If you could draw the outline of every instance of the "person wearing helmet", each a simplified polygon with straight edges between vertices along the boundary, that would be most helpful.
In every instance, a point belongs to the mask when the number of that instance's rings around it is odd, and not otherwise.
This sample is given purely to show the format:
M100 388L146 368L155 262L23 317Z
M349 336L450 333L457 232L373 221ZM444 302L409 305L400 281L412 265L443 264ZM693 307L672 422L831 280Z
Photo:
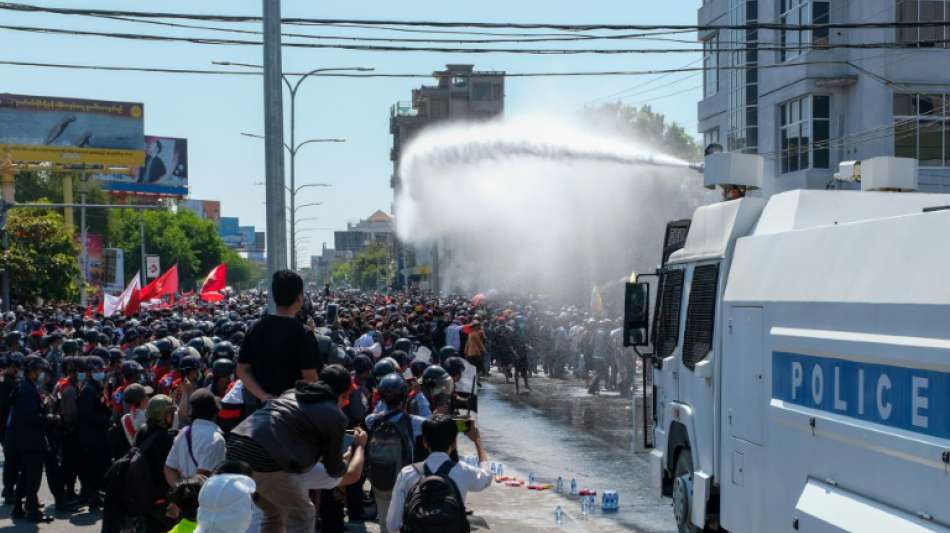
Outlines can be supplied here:
M213 346L212 353L212 359L215 360L223 359L236 360L236 353L234 345L229 341L220 341Z
M236 370L236 365L234 361L228 358L220 358L212 362L211 369L211 379L207 387L218 400L224 397L234 384L234 373Z
M18 381L17 375L20 368L19 359L3 353L0 357L0 444L4 449L4 456L9 457L5 442L6 423L11 405L10 400ZM9 505L13 503L13 487L15 482L16 472L12 467L4 467L3 472L3 503Z
M50 490L57 499L57 510L64 509L69 506L66 501L76 499L75 485L81 463L78 439L78 397L82 382L85 378L85 367L82 358L68 355L62 362L63 377L55 384L52 393L53 412L58 418L58 442L61 458L60 469L62 486Z
M13 392L5 437L5 462L4 469L9 468L18 473L14 488L12 518L26 518L32 522L41 522L46 520L42 513L38 495L42 479L46 447L45 427L48 422L47 412L41 400L41 391L50 368L45 360L35 355L28 355L23 360L23 379L18 382Z
M422 373L420 393L415 396L409 406L410 412L414 412L420 416L427 417L431 416L434 412L449 413L455 388L455 382L449 374L441 365L431 365Z
M171 388L172 392L172 396L176 401L178 405L179 418L182 426L190 424L190 398L193 392L199 387L198 380L201 374L202 364L201 356L196 355L196 350L190 347L186 347L181 350L187 350L192 353L182 358L179 364L180 380L173 383Z
M421 417L407 414L403 411L408 395L408 385L402 377L394 372L381 378L377 388L383 407L383 411L366 416L366 425L369 430L369 437L366 449L368 476L377 503L378 517L387 516L396 478L401 469L414 462L416 441L421 435L422 424L425 419ZM380 518L381 532L389 531L383 525L385 521Z
M175 434L172 430L176 413L175 402L167 395L157 395L148 400L146 408L146 425L139 429L135 438L135 445L142 453L148 466L148 476L137 482L144 485L150 496L150 500L156 502L150 509L139 517L144 521L146 531L150 533L167 531L175 525L175 521L167 517L167 496L170 488L164 476L164 465L172 446ZM123 508L121 494L109 492L106 496L106 504L103 514L103 531L118 531L123 520L132 514Z
M409 367L411 373L411 377L408 381L410 388L408 399L408 407L410 413L422 416L431 416L431 411L427 414L421 414L417 407L413 409L414 405L418 405L416 398L421 392L422 382L421 384L422 376L429 365L427 362L420 360L414 360Z
M438 354L437 361L433 360L433 364L441 364L445 362L449 358L457 356L458 352L453 346L447 345L439 349Z
M408 354L412 352L412 342L409 338L401 337L394 342L393 347L393 351L400 350Z
M103 400L106 377L106 363L100 356L88 356L86 360L87 378L80 391L77 402L77 422L79 447L83 457L83 467L80 472L83 496L90 508L97 509L101 504L100 492L104 487L104 476L110 461L110 454L107 443L108 432L112 416L111 409Z

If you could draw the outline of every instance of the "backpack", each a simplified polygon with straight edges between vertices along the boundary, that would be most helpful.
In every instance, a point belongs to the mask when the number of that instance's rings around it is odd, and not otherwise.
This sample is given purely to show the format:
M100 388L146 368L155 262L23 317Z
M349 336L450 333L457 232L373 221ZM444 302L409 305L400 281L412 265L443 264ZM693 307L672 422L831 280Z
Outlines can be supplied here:
M410 490L405 501L402 533L470 533L470 527L461 495L455 482L449 477L449 473L455 465L451 460L446 460L434 474L425 463L417 463L412 466L420 474L420 479Z
M153 507L156 500L155 482L152 478L149 464L144 452L162 432L155 432L139 446L132 446L129 451L114 463L105 474L106 493L115 499L129 515L140 515L146 513Z
M413 456L412 445L412 430L409 415L404 415L397 421L393 419L403 412L397 410L383 416L372 428L366 450L366 456L369 467L368 477L373 487L379 490L386 491L392 490L399 472L403 467L412 463Z

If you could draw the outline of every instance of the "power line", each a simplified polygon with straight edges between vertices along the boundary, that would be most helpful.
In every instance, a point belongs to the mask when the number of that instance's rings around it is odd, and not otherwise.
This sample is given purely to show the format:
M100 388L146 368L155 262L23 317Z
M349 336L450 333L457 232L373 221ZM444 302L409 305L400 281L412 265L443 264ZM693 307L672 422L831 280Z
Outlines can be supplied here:
M282 46L294 48L339 49L357 51L388 52L423 52L479 54L496 53L538 55L565 55L596 54L603 55L638 54L704 53L711 50L687 48L639 48L617 49L582 49L480 48L416 47L284 42ZM196 37L181 37L146 34L138 34L76 30L40 27L0 25L0 29L30 33L34 33L149 41L180 42L209 45L239 45L261 46L261 41ZM849 49L906 49L907 47L898 43L883 42L881 43L847 43L820 45L803 44L795 46L776 47L721 48L712 50L721 53L752 51L812 50ZM950 41L941 39L937 40L918 41L918 44L942 44Z
M670 32L651 32L631 34L611 35L563 34L550 35L552 34L491 34L506 37L489 39L433 38L410 38L327 35L281 32L282 37L303 38L321 40L338 40L372 42L433 43L480 44L513 43L562 42L608 40L637 40L694 44L696 39L675 39L659 36ZM95 15L94 17L102 19L179 28L254 35L262 35L263 31L232 28L228 28L191 24L185 24L118 16ZM350 28L355 26L340 26Z
M377 25L448 28L460 27L510 29L549 29L570 31L617 30L692 30L696 31L717 30L745 30L768 29L802 31L821 29L859 29L941 27L950 25L950 21L890 22L879 22L804 24L761 23L728 25L685 25L677 24L643 25L594 23L590 24L533 23L456 21L427 21L417 20L409 21L370 19L283 18L283 24L344 24ZM0 9L27 12L41 12L74 15L103 15L148 18L183 19L228 22L259 22L263 19L258 16L207 14L192 14L168 12L154 12L58 8L17 3L0 2Z
M27 67L100 71L117 71L168 74L239 76L261 76L261 71L257 70L249 71L175 68L171 67L148 67L53 63L7 60L0 60L0 65L19 67ZM704 67L644 70L571 71L555 72L503 72L502 75L508 78L556 77L644 76L707 71ZM432 73L363 73L325 72L311 75L318 77L353 78L419 78L432 79ZM847 61L810 61L757 66L761 69L792 68L807 65L847 65ZM718 70L745 70L746 66L719 66ZM302 76L304 72L284 72L289 76ZM464 72L458 76L467 76Z

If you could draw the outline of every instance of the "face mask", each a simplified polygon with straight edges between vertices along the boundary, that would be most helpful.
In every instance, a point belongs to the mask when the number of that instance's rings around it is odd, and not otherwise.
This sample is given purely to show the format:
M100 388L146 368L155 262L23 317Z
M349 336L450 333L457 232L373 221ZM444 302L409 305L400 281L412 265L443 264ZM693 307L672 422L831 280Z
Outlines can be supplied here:
M86 377L86 373L84 372L79 372L78 371L77 376L78 381L85 381Z
M95 372L91 375L95 381L99 382L103 381L105 377L105 373L103 372Z
M16 375L18 379L23 379L24 375L23 371L22 370L18 370Z
M36 379L36 383L42 385L46 383L47 379L47 374L44 372L40 372L42 373L39 373Z

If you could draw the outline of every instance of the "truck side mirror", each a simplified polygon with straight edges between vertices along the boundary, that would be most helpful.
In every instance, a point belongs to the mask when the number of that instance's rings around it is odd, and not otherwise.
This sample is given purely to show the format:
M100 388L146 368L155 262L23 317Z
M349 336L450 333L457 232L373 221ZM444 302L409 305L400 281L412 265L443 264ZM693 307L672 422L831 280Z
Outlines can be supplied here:
M624 347L637 346L647 346L649 342L649 283L629 282L625 284L623 339Z

